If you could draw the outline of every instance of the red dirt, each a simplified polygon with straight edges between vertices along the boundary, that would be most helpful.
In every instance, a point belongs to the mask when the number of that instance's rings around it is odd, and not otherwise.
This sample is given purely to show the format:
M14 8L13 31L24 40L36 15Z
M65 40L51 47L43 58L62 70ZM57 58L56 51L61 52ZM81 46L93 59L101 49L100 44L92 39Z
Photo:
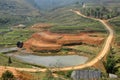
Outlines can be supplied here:
M24 43L24 48L26 48L28 50L38 51L45 50L60 50L63 45L71 44L82 43L93 45L98 45L102 43L104 39L105 38L99 37L95 37L89 36L89 35L88 33L84 34L86 33L74 34L59 34L48 32L39 32L41 33L36 33L32 35L30 39L29 39L25 42Z

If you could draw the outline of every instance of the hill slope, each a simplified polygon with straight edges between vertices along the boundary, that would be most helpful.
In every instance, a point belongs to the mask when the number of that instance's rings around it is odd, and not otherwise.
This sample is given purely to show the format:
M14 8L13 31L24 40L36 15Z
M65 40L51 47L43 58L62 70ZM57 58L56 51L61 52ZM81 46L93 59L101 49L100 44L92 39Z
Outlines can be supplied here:
M5 26L11 26L21 24L26 24L24 25L29 24L31 24L37 20L40 21L37 19L41 19L39 18L40 14L40 10L39 10L34 2L34 0L0 0L0 25L1 25L0 27Z
M28 1L30 0L0 0L0 13L5 14L19 15L39 15L39 10L34 6L34 2L33 4L29 3L33 0Z
M98 5L107 6L116 6L114 7L119 6L120 6L120 0L35 0L35 1L40 8L43 9L52 9L58 7L69 5L75 3L80 2L80 4L83 2L90 4Z

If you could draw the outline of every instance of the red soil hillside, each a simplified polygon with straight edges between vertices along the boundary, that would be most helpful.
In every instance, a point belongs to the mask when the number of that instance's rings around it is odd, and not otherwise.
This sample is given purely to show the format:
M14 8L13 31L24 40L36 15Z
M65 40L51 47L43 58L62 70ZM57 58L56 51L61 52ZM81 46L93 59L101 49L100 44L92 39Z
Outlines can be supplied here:
M63 45L71 44L82 43L93 45L98 45L102 43L104 39L104 38L99 37L95 37L89 36L88 32L87 34L83 33L79 34L59 34L48 32L39 32L41 33L36 33L32 35L30 39L29 39L25 42L24 43L24 48L26 48L28 50L38 51L47 50L60 50Z

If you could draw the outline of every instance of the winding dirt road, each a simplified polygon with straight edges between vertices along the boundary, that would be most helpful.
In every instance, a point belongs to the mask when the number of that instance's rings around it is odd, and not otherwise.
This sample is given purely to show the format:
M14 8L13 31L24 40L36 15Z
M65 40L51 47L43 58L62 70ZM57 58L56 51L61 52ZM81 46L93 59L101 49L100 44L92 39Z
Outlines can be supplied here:
M95 58L88 62L77 66L59 68L60 69L56 68L53 68L50 70L55 71L61 71L76 70L81 69L93 66L94 64L103 59L105 55L107 55L111 45L114 34L113 30L110 28L109 24L106 24L108 23L103 20L98 19L94 18L88 17L82 14L78 11L69 10L77 14L78 15L82 16L83 17L93 19L99 21L105 26L109 33L109 34L107 38L103 48L99 54L98 52L98 54ZM44 72L48 69L38 68L21 68L9 67L5 67L8 69L13 68L20 71L36 72L40 72L38 71L43 72ZM1 66L0 68L3 68L5 66Z

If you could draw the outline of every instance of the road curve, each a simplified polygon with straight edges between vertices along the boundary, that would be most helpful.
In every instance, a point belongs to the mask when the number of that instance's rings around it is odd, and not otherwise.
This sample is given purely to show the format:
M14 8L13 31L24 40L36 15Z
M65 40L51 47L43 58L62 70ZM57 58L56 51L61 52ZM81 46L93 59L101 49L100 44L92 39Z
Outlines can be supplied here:
M106 28L108 30L109 34L107 38L103 48L100 53L98 53L98 55L93 59L90 61L89 62L76 66L72 67L59 68L60 71L67 71L67 70L78 70L78 69L83 69L84 68L90 67L92 66L99 61L104 58L105 55L107 54L111 46L111 44L114 36L114 31L110 27L107 22L104 21L104 20L101 20L101 19L91 18L91 17L88 17L82 14L79 11L73 11L75 13L78 15L82 16L82 17L89 18L94 20L96 20L102 23ZM56 69L52 69L54 72ZM71 10L72 11L72 10Z
M92 19L96 20L100 22L105 26L109 33L108 37L107 38L103 48L99 54L98 52L98 54L95 58L88 62L77 66L68 67L58 68L52 68L51 71L63 71L76 70L85 68L93 66L93 65L99 61L104 58L104 57L108 52L110 48L112 41L112 40L114 36L114 32L113 31L107 23L103 20L98 19L94 18L88 17L82 14L78 11L69 10L77 14L78 15L82 16L83 17ZM13 68L11 69L15 69L21 71L36 72L44 72L48 69L38 68L20 68L10 67L0 66L0 68L4 68L4 67L9 70L9 69Z

